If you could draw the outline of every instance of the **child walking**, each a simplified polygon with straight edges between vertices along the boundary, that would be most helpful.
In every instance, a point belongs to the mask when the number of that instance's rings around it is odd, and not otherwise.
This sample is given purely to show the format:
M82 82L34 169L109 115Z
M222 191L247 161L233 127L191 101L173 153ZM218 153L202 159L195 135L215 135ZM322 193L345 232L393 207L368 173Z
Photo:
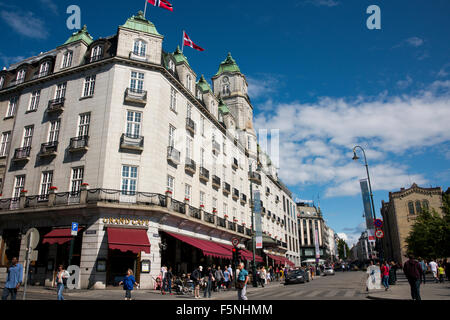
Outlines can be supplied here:
M125 296L125 300L132 300L131 297L131 291L133 290L134 286L134 285L139 286L139 285L135 280L135 279L133 275L133 271L130 269L128 269L127 274L122 281L118 284L120 285L124 284L123 285L124 290L126 290Z

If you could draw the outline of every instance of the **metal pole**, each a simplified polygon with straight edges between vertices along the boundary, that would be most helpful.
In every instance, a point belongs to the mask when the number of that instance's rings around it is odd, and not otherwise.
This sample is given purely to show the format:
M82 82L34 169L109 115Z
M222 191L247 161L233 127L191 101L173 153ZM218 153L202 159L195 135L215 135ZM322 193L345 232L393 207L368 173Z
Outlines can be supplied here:
M74 237L72 236L70 247L69 256L68 266L72 265L71 264L72 257L74 248Z
M146 0L145 1L144 16L144 18L146 18L147 4L148 1Z
M28 278L29 262L31 248L30 247L31 234L29 234L27 238L27 247L26 251L25 270L25 274L24 281L25 279L24 287L23 300L26 300L26 295Z
M184 51L184 42L185 36L185 32L183 29L183 33L182 46L182 54Z
M250 195L251 199L250 200L251 206L252 232L252 253L253 257L252 264L252 283L253 287L257 287L256 275L255 254L255 234L254 227L255 229L254 216L254 206L252 182L250 179ZM252 167L250 164L250 177L252 177Z

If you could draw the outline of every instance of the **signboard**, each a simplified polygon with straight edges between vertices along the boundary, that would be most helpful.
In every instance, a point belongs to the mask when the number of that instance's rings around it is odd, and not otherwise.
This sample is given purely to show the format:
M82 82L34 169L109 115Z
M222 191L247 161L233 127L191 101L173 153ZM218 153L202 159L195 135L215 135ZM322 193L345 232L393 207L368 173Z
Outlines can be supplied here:
M375 240L374 237L374 228L375 230L374 224L373 215L368 185L368 181L367 179L363 179L361 180L360 181L360 185L361 189L364 208L366 223L366 227L368 231L369 239L370 240Z
M262 236L256 236L256 249L262 249L263 247L263 241Z
M256 189L253 193L254 205L254 210L255 216L254 214L255 224L255 241L256 243L255 248L260 250L263 246L262 245L262 223L261 210L260 191Z
M79 227L78 223L74 222L72 222L71 233L72 236L77 236L78 230L78 225Z
M374 222L375 227L380 228L382 228L383 224L383 221L380 219L375 219Z
M316 228L314 233L315 249L315 255L316 259L319 259L320 257L319 243L318 236L318 231Z
M235 245L235 247L239 245L240 242L238 238L234 237L232 239L232 243L234 247Z
M381 239L384 237L384 232L382 230L378 229L379 230L376 230L375 234L376 238Z

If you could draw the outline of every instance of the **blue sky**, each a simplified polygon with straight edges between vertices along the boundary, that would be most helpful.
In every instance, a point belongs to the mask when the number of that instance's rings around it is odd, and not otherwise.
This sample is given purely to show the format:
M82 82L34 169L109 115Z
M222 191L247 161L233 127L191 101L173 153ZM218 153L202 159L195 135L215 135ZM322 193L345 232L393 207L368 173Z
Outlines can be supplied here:
M450 129L450 18L450 2L446 0L418 1L344 0L240 1L189 1L173 0L174 12L148 6L147 16L164 36L164 49L171 52L181 43L182 29L186 30L191 39L207 50L201 53L188 48L185 52L194 71L208 79L216 73L219 64L230 51L249 81L257 128L281 129L280 176L294 192L296 198L304 200L320 199L321 207L330 226L353 242L363 229L362 204L358 180L365 177L364 164L351 162L353 145L359 144L366 149L371 171L377 215L382 200L388 200L388 192L417 183L423 186L442 186L445 190L450 184ZM112 35L126 19L144 7L144 0L115 1L75 1L36 0L13 3L0 0L0 27L2 31L0 46L0 68L19 60L54 48L64 42L72 32L66 28L66 8L73 3L81 7L82 22L94 38ZM368 30L366 26L366 8L374 3L381 8L381 30Z

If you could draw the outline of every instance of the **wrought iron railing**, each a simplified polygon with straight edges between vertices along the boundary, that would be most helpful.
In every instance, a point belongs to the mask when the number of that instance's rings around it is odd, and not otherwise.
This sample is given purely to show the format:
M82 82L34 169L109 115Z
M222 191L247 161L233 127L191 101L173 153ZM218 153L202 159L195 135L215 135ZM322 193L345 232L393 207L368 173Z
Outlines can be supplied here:
M70 143L69 148L70 150L74 150L86 148L88 147L89 136L78 136L80 137L75 137L70 139Z
M218 176L214 175L212 177L212 183L218 187L220 187L221 183L221 179Z
M181 152L174 148L175 147L169 146L167 150L167 159L177 164L181 163L180 162L181 154Z
M192 218L199 219L200 221L201 217L201 214L200 209L194 208L196 207L189 206L189 216L194 217Z
M226 227L226 220L224 218L218 217L217 218L217 225L224 228Z
M190 130L193 133L195 133L196 129L196 125L194 121L190 118L186 118L186 129Z
M203 167L200 167L200 177L206 180L209 180L209 171Z
M57 111L61 110L64 106L65 101L65 97L61 97L61 98L54 99L49 101L47 110L48 112Z
M57 152L58 144L58 142L57 141L54 141L50 142L41 144L40 154L43 155L51 153Z
M204 212L204 221L208 222L209 223L215 223L214 215L209 213Z
M185 167L185 169L190 171L195 172L196 170L196 165L195 161L189 158L186 158Z
M128 134L124 133L123 135L122 133L120 144L122 148L128 148L126 147L137 148L143 148L144 146L144 138L145 137L136 135Z
M19 148L15 149L14 155L13 159L16 160L24 159L25 158L30 157L31 149L31 147L22 147L24 148Z

